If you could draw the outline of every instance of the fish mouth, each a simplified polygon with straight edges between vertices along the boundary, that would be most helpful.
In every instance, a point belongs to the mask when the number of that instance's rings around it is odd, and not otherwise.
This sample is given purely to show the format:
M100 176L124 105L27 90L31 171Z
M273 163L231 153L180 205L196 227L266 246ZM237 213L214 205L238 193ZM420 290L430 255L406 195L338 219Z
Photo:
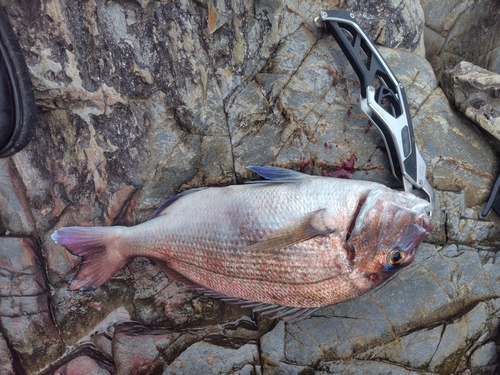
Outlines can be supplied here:
M421 226L425 231L426 229L427 234L430 234L434 229L434 225L432 221L430 220L429 216L425 213L424 213L420 215L416 218L417 225Z
M400 240L397 246L398 247L404 250L406 254L406 258L403 265L407 265L412 262L415 256L417 249L419 245L425 237L433 231L434 225L430 219L427 214L423 213L417 217L414 224L411 224L404 227L400 234Z

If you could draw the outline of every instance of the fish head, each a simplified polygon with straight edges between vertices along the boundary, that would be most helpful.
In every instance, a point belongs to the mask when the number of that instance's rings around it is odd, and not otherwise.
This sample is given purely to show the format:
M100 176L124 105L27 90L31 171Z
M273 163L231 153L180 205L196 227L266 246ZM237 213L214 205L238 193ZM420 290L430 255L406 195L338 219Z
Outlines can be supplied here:
M346 247L352 262L356 283L361 291L367 291L392 276L395 272L408 265L413 261L418 246L421 242L435 227L427 214L430 208L430 203L410 193L396 191L386 188L376 188L369 192L364 201L361 202L357 211L353 218L352 229L346 238Z

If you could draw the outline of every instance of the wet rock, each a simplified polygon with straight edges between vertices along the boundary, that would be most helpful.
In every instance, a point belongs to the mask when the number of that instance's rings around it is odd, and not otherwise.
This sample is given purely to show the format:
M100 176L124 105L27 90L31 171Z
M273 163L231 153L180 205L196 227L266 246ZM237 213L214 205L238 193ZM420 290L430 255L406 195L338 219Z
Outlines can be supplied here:
M256 345L247 344L238 349L230 349L203 342L197 342L187 349L168 366L164 370L163 375L167 375L196 373L228 375L261 374L259 362L259 355Z
M237 350L244 345L255 344L261 334L252 320L245 317L241 317L235 321L213 326L207 325L198 328L192 327L183 330L177 327L173 330L157 329L134 322L124 316L120 319L117 315L124 315L124 309L120 308L110 315L98 326L93 329L90 336L82 338L77 344L77 348L84 348L91 340L103 355L113 359L116 374L132 374L157 373L175 361L180 361L180 357L191 345L202 340L208 344L214 344L218 347ZM253 370L248 372L243 365L240 372L251 374ZM248 370L253 369L253 365Z
M109 316L118 310L124 304L129 305L127 300L128 292L121 282L119 281L115 283L109 283L106 287L90 293L74 293L62 288L57 290L52 297L52 304L54 311L54 319L59 329L61 335L66 343L73 345L81 339L93 332L95 328ZM111 325L120 321L118 320L109 324Z
M430 173L435 189L446 191L464 192L466 207L472 207L484 204L488 198L495 176L498 163L494 152L485 139L471 126L463 122L450 108L446 98L440 89L435 89L427 99L426 104L415 114L413 122L418 127L416 131L418 139L420 139L424 155L429 158L429 162L432 167Z
M439 79L442 72L452 68L459 62L464 60L500 74L500 37L497 31L500 25L500 19L499 12L500 6L497 2L486 0L473 1L449 0L442 1L436 0L421 0L425 16L425 29L424 33L426 57L431 63Z
M45 281L43 269L36 253L36 247L34 241L27 237L0 237L0 323L5 338L26 371L35 372L59 357L64 350L65 346L53 321L49 303L48 287Z
M95 345L103 354L109 358L113 358L112 337L107 331L102 331L104 332L99 332L92 334L91 339L91 340Z
M280 321L272 331L262 336L260 341L261 351L261 355L263 366L263 372L266 374L299 374L309 368L308 366L301 366L288 363L284 363L285 357L285 323L281 322Z
M477 124L500 142L500 74L489 71L467 62L461 62L452 69L445 71L442 78L443 88L451 103L468 118Z

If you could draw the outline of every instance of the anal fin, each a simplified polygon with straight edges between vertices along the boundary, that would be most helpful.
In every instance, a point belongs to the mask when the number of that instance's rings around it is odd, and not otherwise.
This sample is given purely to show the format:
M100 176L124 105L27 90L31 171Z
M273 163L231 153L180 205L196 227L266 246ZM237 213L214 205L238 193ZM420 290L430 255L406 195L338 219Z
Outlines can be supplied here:
M166 262L160 260L154 259L154 261L162 270L169 278L176 282L182 283L185 287L189 289L203 292L204 291L210 291L196 283L174 270L168 266Z
M164 261L154 259L155 262L170 279L183 284L187 288L202 293L207 296L213 298L218 299L227 303L232 304L239 305L243 308L251 308L254 313L260 313L260 315L269 315L274 313L271 318L276 319L280 319L285 322L298 321L306 318L322 307L312 308L301 308L275 305L252 301L226 295L206 288L192 281L171 268Z

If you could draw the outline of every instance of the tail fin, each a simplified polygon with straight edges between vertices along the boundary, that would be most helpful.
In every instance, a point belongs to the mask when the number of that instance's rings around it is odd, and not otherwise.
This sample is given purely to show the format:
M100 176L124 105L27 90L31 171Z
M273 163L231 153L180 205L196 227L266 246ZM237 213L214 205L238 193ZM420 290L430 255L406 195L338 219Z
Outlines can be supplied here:
M103 284L120 269L126 264L128 260L124 253L119 248L123 242L118 240L122 232L124 227L75 227L64 227L54 232L51 237L55 243L64 246L73 254L83 257L83 261L77 274L72 281L69 287L70 290L80 290L84 291L96 289Z

